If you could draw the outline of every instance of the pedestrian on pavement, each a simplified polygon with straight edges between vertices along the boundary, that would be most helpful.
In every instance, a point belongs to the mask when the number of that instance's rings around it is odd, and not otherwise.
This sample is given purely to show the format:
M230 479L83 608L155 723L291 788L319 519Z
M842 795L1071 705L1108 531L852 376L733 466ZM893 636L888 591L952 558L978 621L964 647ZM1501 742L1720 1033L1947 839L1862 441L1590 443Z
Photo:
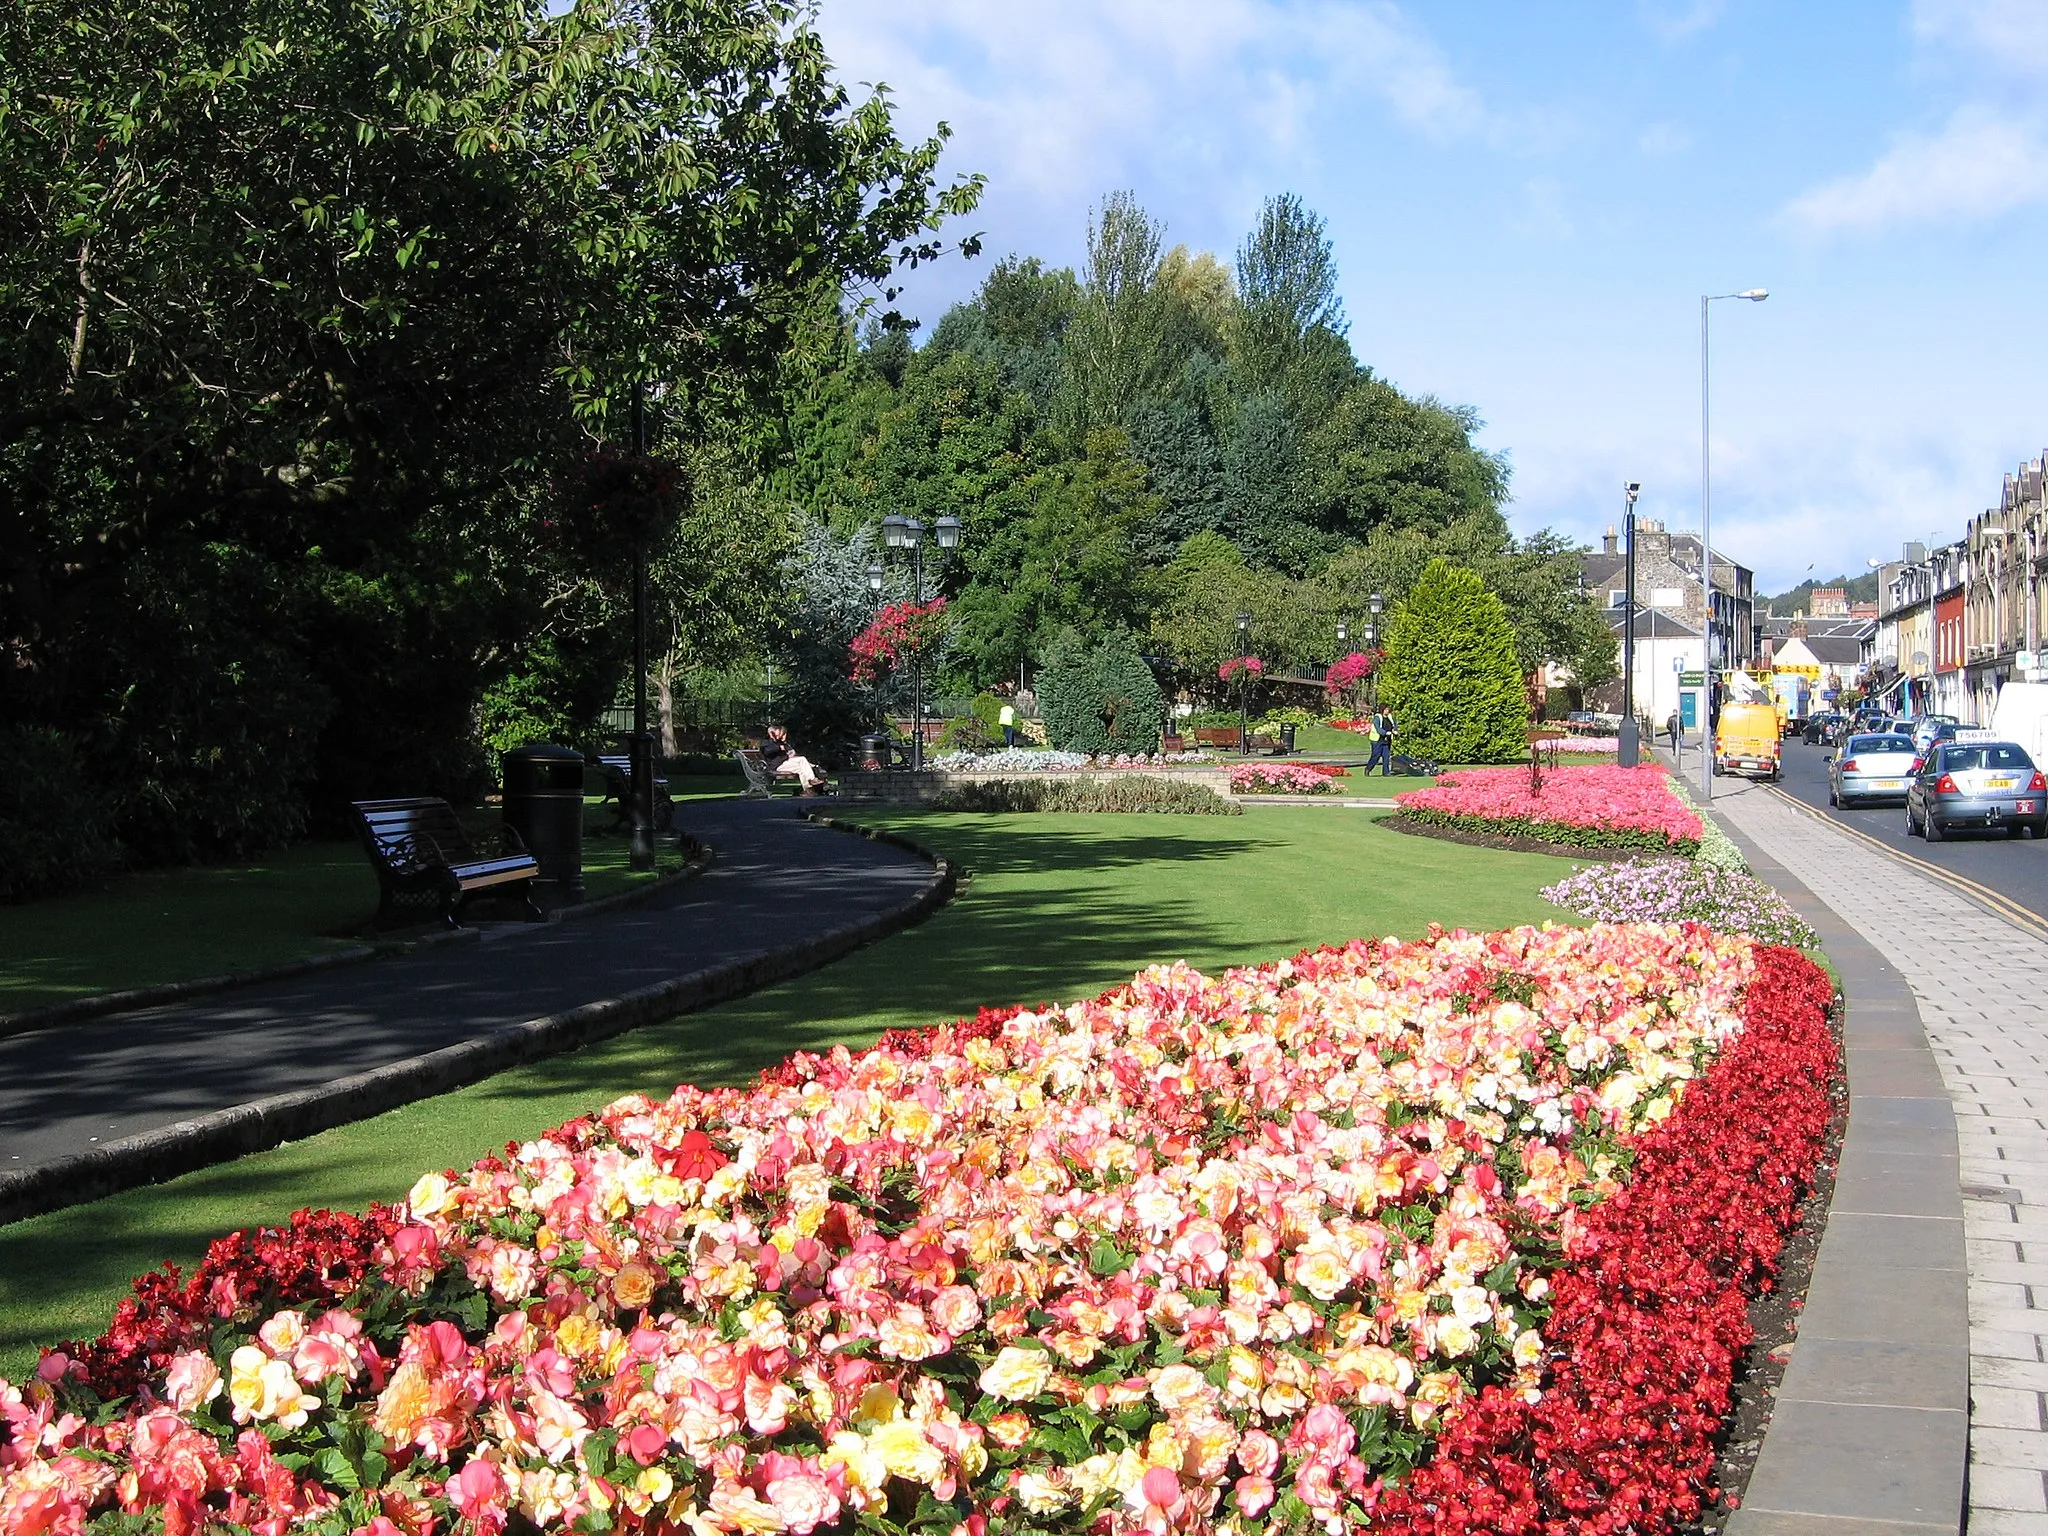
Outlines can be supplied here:
M1395 722L1390 712L1383 707L1376 710L1373 719L1373 741L1368 763L1364 770L1364 776L1370 777L1376 764L1382 766L1384 776L1392 777L1392 744L1395 732Z
M1674 708L1666 720L1666 732L1669 738L1671 751L1676 754L1679 749L1681 734L1681 725L1679 711Z
M1005 748L1013 747L1017 744L1016 712L1014 701L1005 699L999 710L998 721L1003 734Z

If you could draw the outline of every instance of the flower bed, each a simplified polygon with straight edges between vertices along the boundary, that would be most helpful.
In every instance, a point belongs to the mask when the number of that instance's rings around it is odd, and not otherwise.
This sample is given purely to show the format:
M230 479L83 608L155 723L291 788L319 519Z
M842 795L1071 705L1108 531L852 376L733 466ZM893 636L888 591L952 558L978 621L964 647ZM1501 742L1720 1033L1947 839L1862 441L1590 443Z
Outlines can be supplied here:
M1821 1143L1833 1060L1825 976L1798 956L1691 926L1528 929L1326 949L1213 980L1165 967L1090 1002L887 1035L870 1052L795 1056L751 1088L630 1097L459 1175L422 1177L405 1206L222 1240L193 1279L147 1277L101 1341L50 1356L19 1393L0 1385L0 1529L77 1530L97 1510L151 1517L174 1536L212 1524L397 1535L459 1528L496 1536L509 1522L696 1532L1174 1532L1654 1530L1696 1512L1745 1325L1744 1288L1764 1285Z
M1333 776L1311 765L1268 763L1247 763L1231 767L1229 778L1231 791L1241 794L1326 794L1333 788Z
M1633 859L1621 863L1592 866L1541 891L1543 898L1578 915L1604 921L1633 922L1699 921L1721 931L1745 934L1764 943L1812 947L1818 944L1817 936L1776 890L1748 873L1699 860Z
M1531 795L1529 770L1525 767L1464 769L1440 774L1433 787L1405 792L1394 797L1404 813L1416 821L1502 836L1522 836L1573 846L1636 848L1691 853L1702 837L1702 820L1673 793L1666 771L1658 764L1644 764L1633 769L1600 765L1565 766L1543 772L1541 793Z
M1551 744L1563 755L1614 756L1619 752L1619 737L1577 736L1568 735L1557 739Z

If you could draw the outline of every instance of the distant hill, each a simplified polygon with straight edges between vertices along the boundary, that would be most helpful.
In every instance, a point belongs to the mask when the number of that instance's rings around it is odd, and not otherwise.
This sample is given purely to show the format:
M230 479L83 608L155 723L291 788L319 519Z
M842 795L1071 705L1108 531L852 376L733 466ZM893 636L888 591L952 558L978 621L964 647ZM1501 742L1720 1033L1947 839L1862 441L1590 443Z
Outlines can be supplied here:
M1850 602L1876 602L1878 595L1878 572L1870 571L1855 577L1840 575L1830 579L1814 579L1803 582L1786 593L1764 599L1773 614L1785 616L1810 609L1810 593L1817 587L1839 587L1844 589Z

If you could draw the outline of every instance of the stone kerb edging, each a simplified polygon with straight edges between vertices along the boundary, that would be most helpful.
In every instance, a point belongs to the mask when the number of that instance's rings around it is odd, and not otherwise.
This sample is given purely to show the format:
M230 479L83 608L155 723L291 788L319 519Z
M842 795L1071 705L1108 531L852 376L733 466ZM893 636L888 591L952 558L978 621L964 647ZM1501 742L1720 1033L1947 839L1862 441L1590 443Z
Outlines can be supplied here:
M338 951L258 968L110 992L0 1016L0 1038L61 1024L184 1001L229 990L446 945L480 940L481 930L468 928L351 946ZM702 873L714 858L711 849L686 837L691 849L682 868L665 873L642 886L553 910L543 915L546 923L570 921L638 905L666 891L672 885Z
M1954 1535L1964 1524L1969 1422L1968 1290L1957 1134L1953 1110L1908 985L1881 953L1755 843L1715 814L1760 877L1778 889L1817 933L1842 982L1850 1111L1830 1209L1793 1348L1749 1484L1726 1528L1728 1536L1810 1536L1817 1532L1883 1532L1898 1536Z
M149 1184L306 1137L476 1082L529 1060L568 1051L650 1024L711 1006L814 970L857 948L917 923L950 899L957 885L957 870L948 860L901 837L811 816L818 823L884 841L931 861L934 871L916 896L900 906L781 949L691 973L622 995L503 1028L484 1036L306 1089L261 1099L107 1143L93 1150L18 1171L0 1172L0 1225Z

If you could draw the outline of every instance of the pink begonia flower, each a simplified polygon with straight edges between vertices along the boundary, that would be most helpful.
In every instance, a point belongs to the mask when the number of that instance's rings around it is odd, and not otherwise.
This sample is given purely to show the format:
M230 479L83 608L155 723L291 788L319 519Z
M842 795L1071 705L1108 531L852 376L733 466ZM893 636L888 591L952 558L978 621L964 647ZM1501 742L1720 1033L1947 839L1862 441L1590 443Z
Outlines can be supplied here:
M1183 1498L1181 1482L1178 1474L1168 1467L1153 1467L1144 1474L1142 1481L1142 1491L1146 1503L1161 1510L1172 1511L1179 1506Z
M800 1534L837 1521L841 1512L841 1503L828 1482L813 1473L800 1473L771 1480L766 1487L767 1500L788 1529Z
M1259 1478L1269 1478L1280 1464L1281 1452L1278 1442L1262 1429L1247 1430L1240 1440L1236 1449L1237 1459L1247 1472Z
M199 1351L192 1351L175 1357L166 1371L166 1399L171 1407L182 1413L190 1413L219 1396L223 1388L222 1374L209 1356Z
M1239 1511L1247 1518L1255 1518L1274 1503L1277 1492L1275 1485L1267 1476L1247 1475L1237 1479L1233 1489L1234 1501Z

